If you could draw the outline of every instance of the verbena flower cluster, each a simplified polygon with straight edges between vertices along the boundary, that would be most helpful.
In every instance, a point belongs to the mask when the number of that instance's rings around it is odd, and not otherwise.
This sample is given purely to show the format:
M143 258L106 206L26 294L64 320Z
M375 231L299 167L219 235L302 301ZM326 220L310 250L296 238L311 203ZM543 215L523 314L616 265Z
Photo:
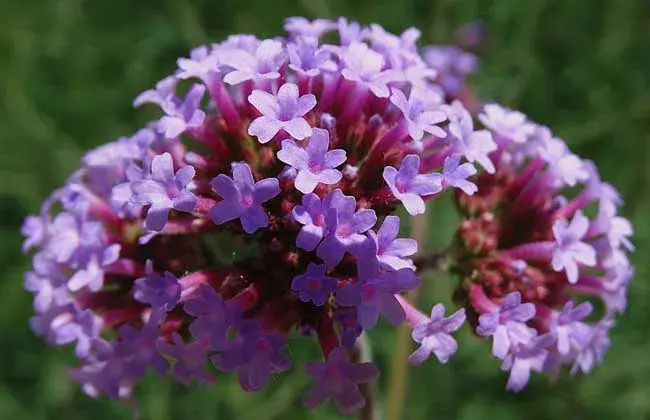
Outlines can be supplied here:
M262 40L250 35L234 35L223 42L193 49L189 58L178 59L178 70L135 99L134 105L158 106L164 115L133 135L87 152L78 171L45 201L40 214L26 218L24 250L37 250L24 284L35 296L31 328L54 345L74 344L81 364L69 372L88 394L126 398L149 369L161 376L170 374L182 384L213 381L212 368L237 374L242 389L253 392L268 385L271 375L291 368L286 336L294 329L320 347L323 357L304 366L314 383L305 396L305 404L312 408L331 398L343 413L354 412L366 404L358 385L378 377L376 365L351 357L358 336L376 325L380 316L395 325L408 322L418 347L409 360L421 364L432 354L443 364L458 350L453 334L468 320L479 336L492 338L493 352L510 372L509 389L521 389L532 371L555 374L563 364L587 373L603 356L615 313L624 311L627 284L633 273L626 256L632 226L616 212L621 201L613 187L600 181L594 165L575 156L546 128L529 122L523 114L490 104L480 110L480 130L461 100L468 95L464 77L473 70L476 58L456 47L430 47L418 54L416 28L395 36L376 24L365 27L355 22L291 18L286 21L287 38ZM427 201L453 189L463 219L449 260L462 279L457 296L460 308L447 317L440 303L425 316L402 294L419 286L413 255L419 250L415 240L399 237L401 205L409 215L424 214ZM602 319L593 322L593 306L581 297L599 297L604 303Z

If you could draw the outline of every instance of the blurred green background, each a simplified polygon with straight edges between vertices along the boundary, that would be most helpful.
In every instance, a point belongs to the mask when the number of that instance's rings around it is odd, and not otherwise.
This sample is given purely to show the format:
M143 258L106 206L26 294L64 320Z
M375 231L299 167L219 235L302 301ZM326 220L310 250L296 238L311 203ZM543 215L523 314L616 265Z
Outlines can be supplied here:
M414 25L422 30L424 42L453 42L453 32L462 24L479 18L487 25L480 72L474 79L481 98L492 98L527 112L533 120L549 125L580 154L596 161L604 177L620 189L627 202L622 212L635 223L637 252L633 256L638 272L630 290L629 310L613 333L613 344L604 364L588 377L564 378L555 384L537 377L525 391L516 395L504 391L505 379L486 344L461 333L459 353L447 367L431 362L411 371L405 419L607 419L650 419L650 323L648 275L650 244L650 52L650 5L642 0L408 0L306 0L302 1L226 0L4 0L0 6L0 266L2 270L0 294L0 419L109 419L130 417L129 409L112 401L88 399L66 376L64 367L72 362L70 349L52 349L31 334L26 325L31 312L31 297L22 288L22 274L29 262L20 252L19 227L26 213L35 211L43 199L74 170L84 150L132 132L154 114L130 108L132 97L175 69L175 59L197 45L223 39L229 33L250 32L262 37L279 35L285 16L332 17L343 15L364 23L377 22L396 32ZM222 376L214 387L184 389L167 381L148 380L136 391L143 419L219 419L340 418L330 406L306 414L300 407L300 393L308 383L300 368L274 379L268 392L244 394L234 381ZM376 357L383 371L380 399L384 400L394 334L385 324L371 333ZM430 222L429 246L440 246L449 236L453 217L445 203L436 203ZM452 283L439 276L430 277L423 301L447 300ZM293 344L296 366L315 353L313 348Z

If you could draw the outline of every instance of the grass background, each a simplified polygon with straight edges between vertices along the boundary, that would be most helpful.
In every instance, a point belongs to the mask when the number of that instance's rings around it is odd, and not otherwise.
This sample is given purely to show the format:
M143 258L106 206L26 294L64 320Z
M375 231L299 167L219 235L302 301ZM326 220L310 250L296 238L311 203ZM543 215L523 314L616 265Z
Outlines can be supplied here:
M412 25L421 28L425 42L449 43L460 24L480 18L487 30L480 73L474 78L482 97L495 99L527 112L533 120L549 125L580 154L596 161L604 177L620 189L627 202L622 212L635 223L637 251L633 257L638 272L630 290L629 310L613 333L613 344L604 364L588 377L561 380L555 385L540 377L518 396L502 390L506 379L484 343L462 334L460 352L447 367L433 362L412 370L405 419L582 419L650 419L650 324L648 275L650 188L650 4L641 0L358 0L250 1L220 0L4 0L0 6L0 294L0 419L109 419L130 417L128 407L106 400L88 399L65 375L65 365L71 363L70 350L47 347L26 328L32 299L22 288L22 275L29 262L20 252L19 227L26 213L35 211L42 200L72 172L85 149L131 133L153 115L130 108L132 97L175 69L175 57L184 56L192 46L223 39L228 33L251 32L263 37L281 34L282 18L293 15L333 17L344 15L364 23L377 22L396 32ZM214 387L185 389L168 381L148 380L137 392L143 419L334 419L340 416L329 406L308 414L300 409L300 393L308 383L300 368L289 373L276 378L267 393L243 394L232 380L222 376ZM379 385L384 392L394 335L384 325L370 334L383 375ZM449 235L453 216L445 203L437 203L430 221L429 246L442 244ZM443 278L429 278L423 301L447 300L451 284ZM296 366L316 352L312 347L293 343Z

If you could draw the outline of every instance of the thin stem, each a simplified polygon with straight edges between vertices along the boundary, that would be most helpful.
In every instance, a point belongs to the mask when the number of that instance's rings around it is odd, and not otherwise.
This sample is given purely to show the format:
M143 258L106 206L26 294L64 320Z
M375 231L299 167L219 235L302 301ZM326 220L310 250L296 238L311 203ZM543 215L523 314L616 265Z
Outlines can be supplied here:
M366 401L365 406L358 412L358 420L379 420L379 411L376 405L374 384L370 381L365 383L359 384L359 388ZM355 343L351 357L352 361L356 363L361 363L372 362L372 353L369 341L366 334L362 333Z
M408 371L407 368L407 360L411 345L410 336L410 328L405 322L397 329L396 334L395 352L393 356L387 396L388 395L386 420L400 420L405 417L402 415L406 392ZM425 243L428 221L425 215L412 218L411 237L421 244ZM410 301L416 304L419 296L420 291L419 288L411 291L407 296Z

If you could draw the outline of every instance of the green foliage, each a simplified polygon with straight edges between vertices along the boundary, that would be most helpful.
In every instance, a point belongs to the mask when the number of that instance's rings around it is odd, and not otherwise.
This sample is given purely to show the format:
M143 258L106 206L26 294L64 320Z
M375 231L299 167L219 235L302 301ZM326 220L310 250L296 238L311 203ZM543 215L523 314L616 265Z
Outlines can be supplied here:
M524 110L535 120L549 125L581 154L596 161L604 177L620 188L627 203L623 213L635 222L637 276L631 287L629 310L613 334L613 345L604 365L587 378L562 378L555 385L537 377L528 389L517 395L504 392L505 379L485 344L463 334L459 353L447 367L431 362L411 371L407 419L517 419L612 418L641 419L650 417L650 317L648 277L650 190L650 37L647 2L640 0L505 0L490 2L483 0L312 0L306 1L160 0L41 0L19 1L5 0L0 15L0 180L0 263L3 271L0 286L0 419L99 419L128 418L130 408L104 399L91 400L66 378L65 367L72 362L71 351L53 349L31 334L26 326L31 312L30 295L23 291L21 277L29 261L21 255L18 229L26 212L35 212L41 202L76 166L85 149L130 133L154 114L150 110L134 111L130 105L131 98L174 69L176 57L185 55L192 46L220 39L233 32L254 32L261 36L279 35L284 17L294 15L334 17L342 14L365 23L375 21L396 32L412 25L421 28L426 42L450 42L457 27L473 19L484 20L487 31L481 73L474 78L481 95ZM171 383L150 378L137 390L143 419L213 419L340 418L330 406L309 414L300 409L300 395L308 380L299 368L274 380L269 392L244 394L233 379L219 375L216 386L186 389ZM385 391L393 341L393 331L383 324L371 334L377 359L384 373L379 386ZM430 247L443 247L454 217L447 205L439 204L430 222ZM424 299L429 304L450 294L450 280L436 276L428 279ZM316 353L316 346L293 345L297 366Z

